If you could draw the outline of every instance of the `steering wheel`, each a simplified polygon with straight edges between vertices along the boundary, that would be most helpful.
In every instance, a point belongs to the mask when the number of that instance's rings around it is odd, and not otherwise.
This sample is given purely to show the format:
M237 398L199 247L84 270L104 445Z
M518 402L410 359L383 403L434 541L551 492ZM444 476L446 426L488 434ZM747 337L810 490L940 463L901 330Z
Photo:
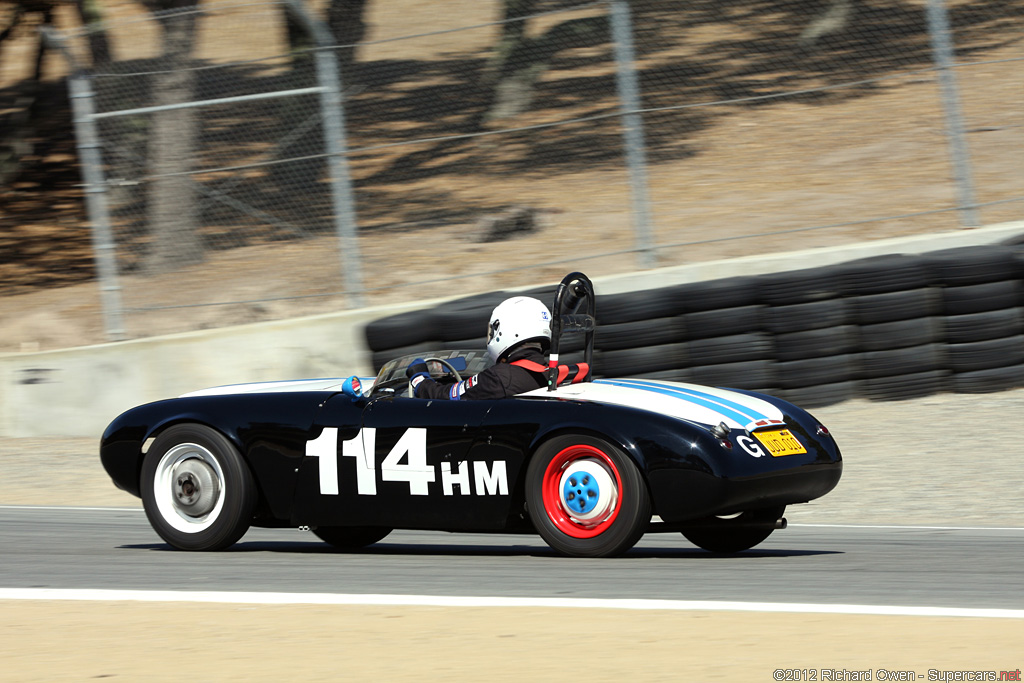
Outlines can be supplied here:
M450 372L455 378L457 383L462 381L460 373L456 370L448 360L434 357L429 357L424 359L424 363L436 362L440 364ZM407 393L408 397L413 398L415 397L415 391L411 379L409 380Z

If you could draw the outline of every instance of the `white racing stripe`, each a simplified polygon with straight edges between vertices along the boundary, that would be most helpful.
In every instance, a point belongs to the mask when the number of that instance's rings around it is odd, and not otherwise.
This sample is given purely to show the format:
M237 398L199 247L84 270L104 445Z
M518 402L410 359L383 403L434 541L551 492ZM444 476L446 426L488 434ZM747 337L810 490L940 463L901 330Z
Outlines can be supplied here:
M776 406L761 399L728 390L675 382L628 379L604 379L591 382L560 386L553 393L544 388L518 395L533 399L567 399L634 408L708 425L724 422L732 429L752 430L770 425L783 426L783 414Z
M721 611L778 613L987 618L1024 619L1024 610L984 608L970 608L836 604L664 600L650 599L544 598L444 596L412 595L248 592L110 590L90 589L0 588L0 600L18 600L197 603L287 605L397 606L528 608L552 608L687 611Z
M334 393L340 392L345 378L321 378L316 379L290 380L229 385L207 388L183 394L179 397L219 396L256 393L276 393L318 391ZM375 383L376 377L359 378L362 385L362 390L366 391Z

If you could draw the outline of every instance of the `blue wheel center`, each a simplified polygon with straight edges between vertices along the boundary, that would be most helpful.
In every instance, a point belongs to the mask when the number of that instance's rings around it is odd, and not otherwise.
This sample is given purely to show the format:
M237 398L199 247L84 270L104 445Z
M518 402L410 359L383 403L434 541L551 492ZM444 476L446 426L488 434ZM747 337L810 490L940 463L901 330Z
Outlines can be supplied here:
M586 471L572 473L565 481L563 488L563 501L568 509L579 514L585 514L591 512L596 506L600 498L600 489L596 480Z

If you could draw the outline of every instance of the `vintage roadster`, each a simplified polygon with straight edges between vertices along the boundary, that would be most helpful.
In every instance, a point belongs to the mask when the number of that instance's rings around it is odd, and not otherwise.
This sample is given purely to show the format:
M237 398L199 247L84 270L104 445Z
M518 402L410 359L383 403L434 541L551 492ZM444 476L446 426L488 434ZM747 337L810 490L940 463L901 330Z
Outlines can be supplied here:
M381 540L393 529L537 533L555 550L569 556L603 557L625 553L647 532L680 532L693 544L714 552L737 552L754 546L785 525L784 508L823 496L836 486L843 470L840 452L828 430L807 412L781 399L750 392L644 379L590 377L597 300L589 278L573 272L560 283L553 304L548 387L496 401L449 401L412 398L405 370L415 355L385 363L375 378L317 379L240 385L208 389L136 407L115 418L101 437L100 460L118 487L140 497L153 528L169 545L186 550L221 550L237 542L250 526L305 527L338 548L360 548ZM489 361L481 350L425 354L432 374L461 376L483 370ZM585 381L560 384L559 345L564 334L583 334Z

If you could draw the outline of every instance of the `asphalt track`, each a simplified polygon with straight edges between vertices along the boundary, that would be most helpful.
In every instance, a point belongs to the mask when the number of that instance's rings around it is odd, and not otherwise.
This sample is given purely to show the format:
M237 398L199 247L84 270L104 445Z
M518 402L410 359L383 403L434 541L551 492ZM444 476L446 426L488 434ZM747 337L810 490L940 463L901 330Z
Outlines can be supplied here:
M172 550L155 535L141 510L0 506L0 588L26 588L218 591L678 600L922 606L1024 610L1024 528L903 527L790 525L753 550L731 556L711 554L693 547L677 534L650 534L625 557L612 559L570 559L554 555L538 537L398 531L370 549L355 553L338 553L306 531L253 529L229 552L189 553Z

